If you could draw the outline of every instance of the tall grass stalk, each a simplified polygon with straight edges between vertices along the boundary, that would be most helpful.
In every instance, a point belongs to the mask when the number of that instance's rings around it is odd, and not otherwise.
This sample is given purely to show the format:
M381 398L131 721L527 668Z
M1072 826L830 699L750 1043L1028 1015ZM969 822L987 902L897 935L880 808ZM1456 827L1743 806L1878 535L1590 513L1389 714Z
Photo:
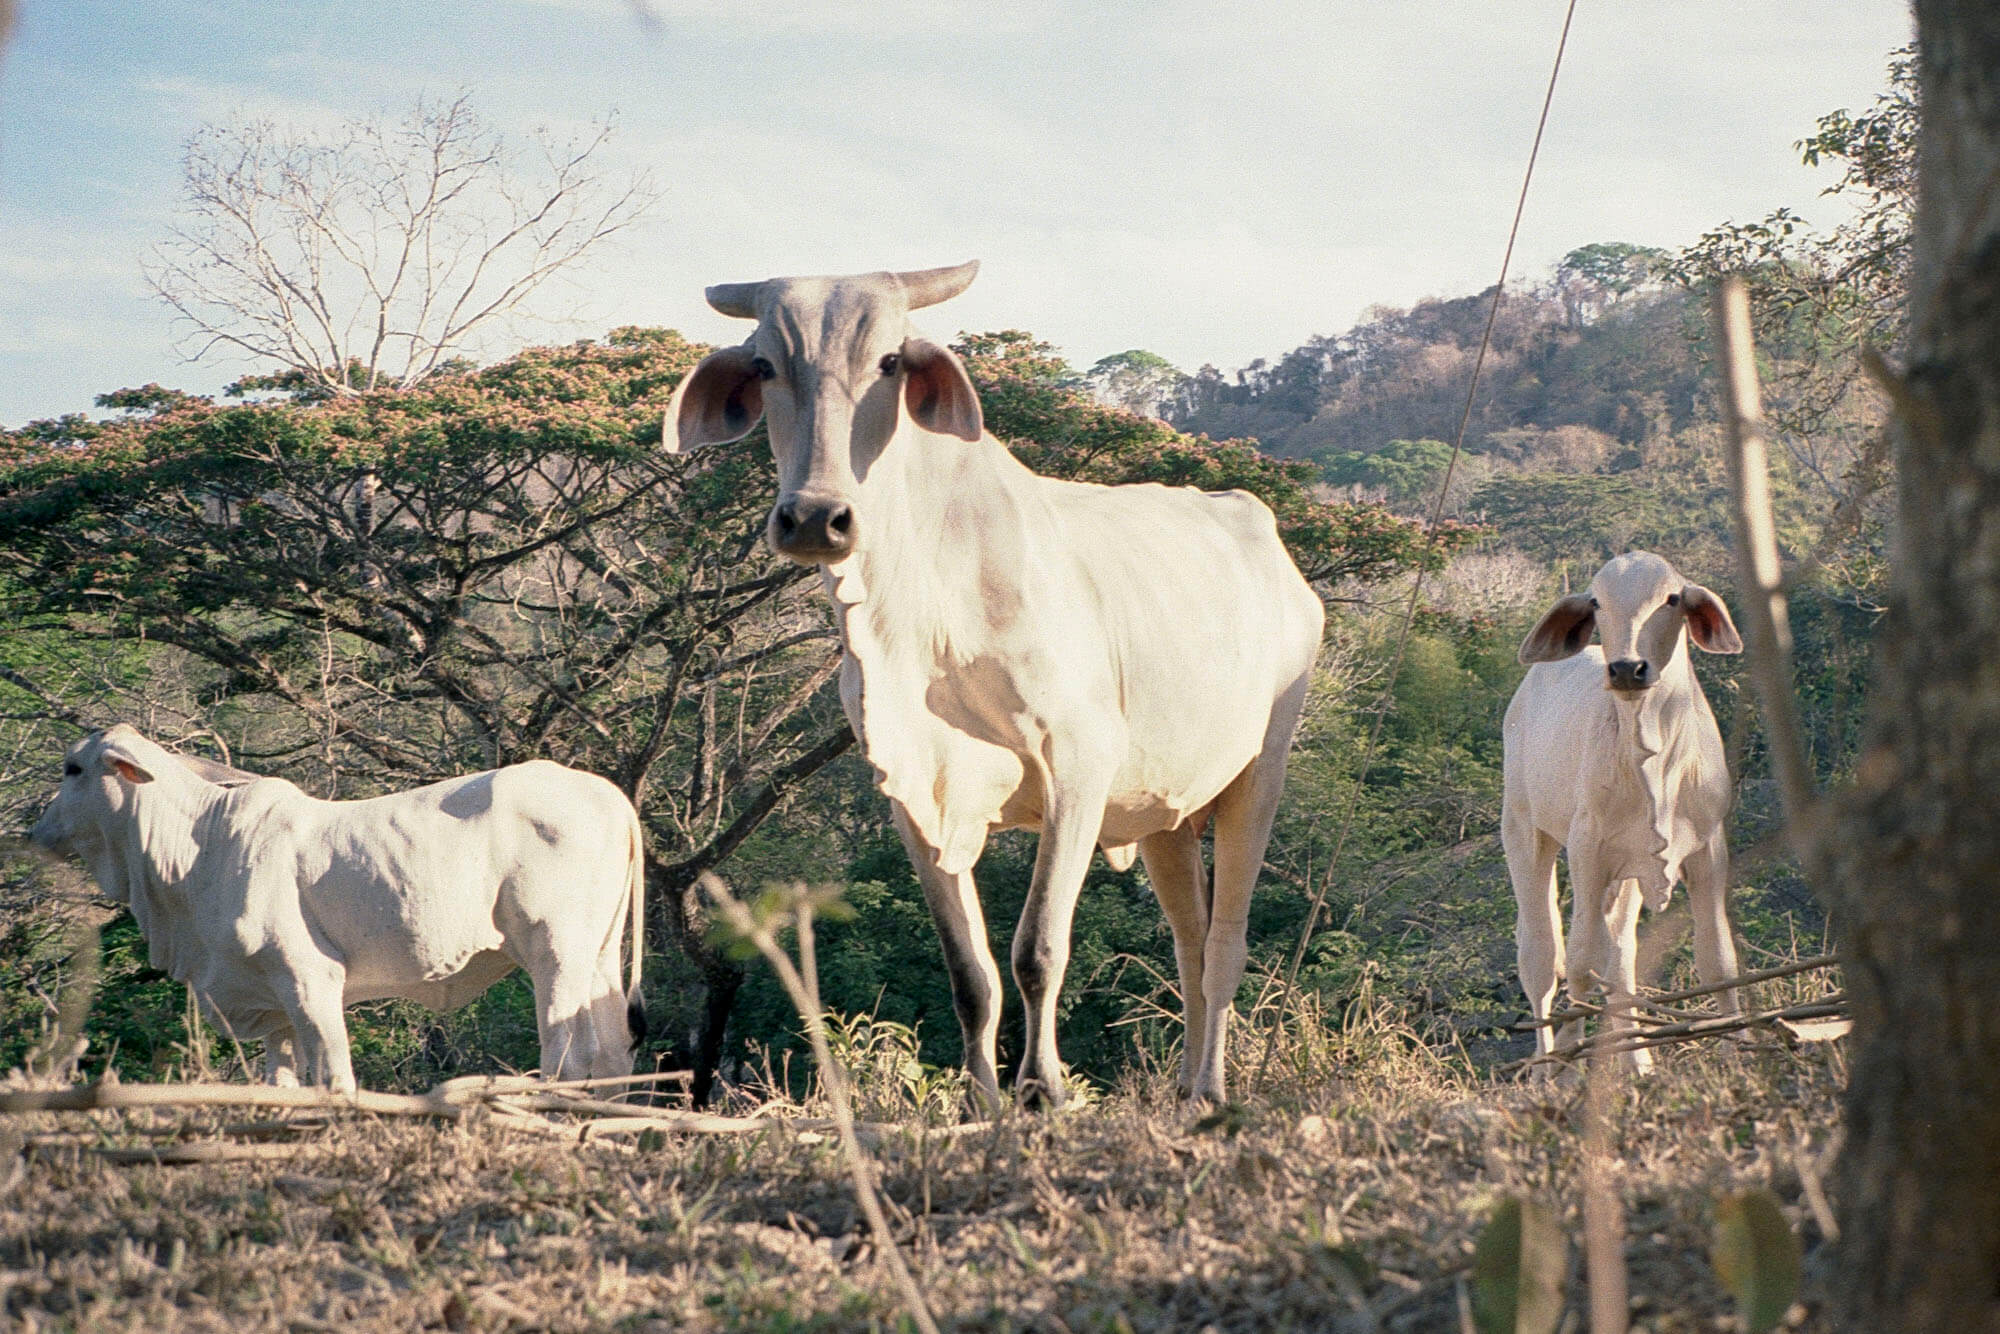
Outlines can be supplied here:
M833 1056L826 1029L818 986L813 926L814 896L802 886L795 887L788 906L796 928L799 956L797 966L775 940L776 913L753 913L712 873L703 873L700 886L717 905L730 929L757 949L770 964L803 1021L833 1113L854 1192L888 1266L905 1309L922 1334L938 1334L938 1327L898 1248L875 1187L875 1165L856 1137L845 1071Z

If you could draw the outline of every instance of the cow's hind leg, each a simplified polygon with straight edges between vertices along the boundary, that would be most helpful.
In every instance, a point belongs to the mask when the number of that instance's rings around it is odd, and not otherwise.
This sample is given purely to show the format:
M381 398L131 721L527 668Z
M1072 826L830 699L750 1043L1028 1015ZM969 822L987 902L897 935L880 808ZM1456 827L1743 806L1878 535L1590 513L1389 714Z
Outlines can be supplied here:
M1535 1030L1536 1054L1545 1056L1556 1046L1556 1031L1545 1023L1552 1012L1555 995L1565 969L1564 946L1558 899L1556 860L1561 846L1516 812L1504 812L1502 820L1502 839L1517 906L1516 940L1519 977L1534 1020L1542 1025Z
M1191 1086L1191 1096L1221 1102L1226 1100L1226 1038L1236 993L1246 966L1248 914L1286 775L1288 756L1310 678L1303 675L1275 701L1260 755L1220 794L1215 804L1213 845L1214 873L1210 919L1205 942L1203 984L1205 1034L1201 1046L1201 1062Z
M1139 846L1149 880L1171 928L1185 1015L1184 1051L1179 1081L1182 1094L1192 1094L1196 1072L1202 1068L1202 1046L1206 1030L1206 1010L1204 1002L1204 950L1209 921L1209 896L1197 822L1191 818L1178 827L1143 838Z
M1001 982L971 870L947 875L934 865L934 853L914 832L900 804L892 803L892 818L922 887L944 954L954 1006L961 1028L965 1065L980 1112L991 1115L1003 1108L997 1077L997 1037L1001 1005Z

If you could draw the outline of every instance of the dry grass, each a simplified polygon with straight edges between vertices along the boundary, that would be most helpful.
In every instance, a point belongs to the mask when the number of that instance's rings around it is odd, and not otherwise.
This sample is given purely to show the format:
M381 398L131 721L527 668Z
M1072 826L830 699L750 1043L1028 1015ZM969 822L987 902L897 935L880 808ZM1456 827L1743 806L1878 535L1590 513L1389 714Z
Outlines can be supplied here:
M857 1211L836 1146L778 1131L726 1139L689 1137L581 1145L519 1134L477 1117L459 1126L351 1119L315 1129L289 1160L115 1167L74 1147L34 1148L0 1201L0 1313L27 1330L508 1329L836 1330L902 1327L892 1286ZM1572 1238L1570 1305L1579 1309L1578 1090L1563 1083L1495 1083L1424 1047L1376 1006L1358 1005L1337 1020L1305 1010L1264 1086L1240 1108L1198 1119L1150 1075L1056 1117L1014 1117L988 1132L950 1138L892 1135L876 1148L894 1230L941 1325L968 1330L1457 1330L1459 1284L1486 1213L1503 1193L1525 1193L1557 1210ZM1670 1052L1656 1077L1614 1099L1608 1128L1626 1215L1635 1329L1716 1330L1729 1306L1705 1260L1715 1198L1748 1185L1774 1189L1812 1248L1820 1241L1801 1178L1837 1123L1838 1048L1717 1047ZM103 1144L133 1145L212 1133L218 1113L150 1110L86 1114ZM84 1115L16 1117L0 1133L81 1128ZM1804 1328L1818 1328L1810 1260Z

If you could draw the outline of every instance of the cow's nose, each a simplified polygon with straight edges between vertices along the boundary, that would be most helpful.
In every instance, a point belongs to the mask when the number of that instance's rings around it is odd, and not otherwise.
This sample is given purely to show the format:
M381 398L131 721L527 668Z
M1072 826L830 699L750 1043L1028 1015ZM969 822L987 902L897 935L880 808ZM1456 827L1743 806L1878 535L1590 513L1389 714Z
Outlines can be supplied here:
M840 560L854 548L856 528L852 507L840 502L794 498L780 503L774 511L772 529L774 545L781 554L805 563L826 563Z
M1615 690L1630 691L1642 690L1650 687L1654 682L1649 663L1644 660L1621 659L1609 662L1607 668L1610 688Z

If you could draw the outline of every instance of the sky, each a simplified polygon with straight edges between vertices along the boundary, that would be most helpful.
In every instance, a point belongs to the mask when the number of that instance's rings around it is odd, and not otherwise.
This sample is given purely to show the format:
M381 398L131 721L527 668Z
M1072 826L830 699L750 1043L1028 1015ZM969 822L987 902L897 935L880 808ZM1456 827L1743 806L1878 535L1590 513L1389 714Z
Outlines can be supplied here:
M22 0L20 25L0 62L0 425L89 409L95 394L153 381L208 394L254 367L239 361L185 361L171 312L146 288L145 262L178 215L182 147L200 125L249 116L309 126L404 112L418 96L465 92L495 129L522 138L539 126L565 132L615 114L608 166L651 172L662 193L652 212L552 298L542 320L506 332L512 346L593 336L622 324L665 325L707 342L738 342L748 327L708 310L701 289L715 282L983 262L965 295L917 316L928 333L1024 328L1057 345L1075 366L1141 346L1190 371L1208 362L1228 370L1351 326L1370 307L1480 291L1494 281L1566 0L1271 0L1249 5L1153 0L869 0L408 0L392 5L359 0ZM1820 192L1837 173L1801 167L1794 146L1826 111L1869 105L1912 24L1901 0L1580 0L1516 254L1515 275L1536 279L1575 246L1609 240L1679 248L1717 224L1788 206L1821 226L1843 216Z

